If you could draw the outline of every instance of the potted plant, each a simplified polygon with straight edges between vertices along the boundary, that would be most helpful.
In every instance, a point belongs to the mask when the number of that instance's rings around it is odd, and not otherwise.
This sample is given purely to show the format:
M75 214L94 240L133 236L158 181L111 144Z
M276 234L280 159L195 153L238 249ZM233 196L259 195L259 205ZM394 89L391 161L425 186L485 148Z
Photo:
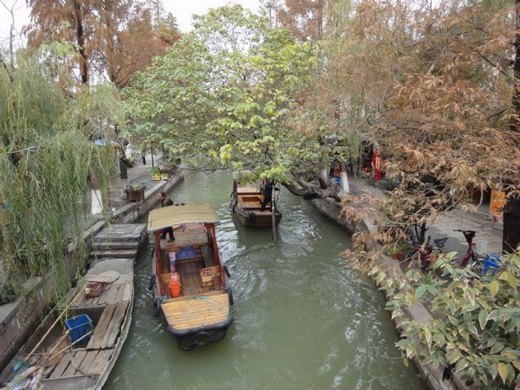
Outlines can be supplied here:
M157 181L161 180L161 171L160 167L156 167L158 166L152 168L152 180Z
M129 188L125 190L129 202L136 202L144 199L144 195L145 187L137 183L132 183Z

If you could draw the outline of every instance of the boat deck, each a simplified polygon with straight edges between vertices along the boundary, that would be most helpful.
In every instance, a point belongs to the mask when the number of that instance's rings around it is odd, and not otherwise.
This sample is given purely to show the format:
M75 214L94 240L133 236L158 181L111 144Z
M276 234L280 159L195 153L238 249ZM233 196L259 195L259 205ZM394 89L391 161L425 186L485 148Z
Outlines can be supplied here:
M74 350L71 352L66 352L62 358L57 364L45 367L43 378L45 384L45 379L56 380L63 377L88 376L100 375L111 358L114 349L96 350Z
M183 331L202 327L206 327L221 323L227 320L229 316L229 305L227 292L219 291L215 291L201 295L171 299L162 304L161 307L170 328L176 331Z
M257 194L253 194L255 195L238 195L238 200L237 202L238 206L247 209L260 209L262 205L263 201L263 195ZM270 211L266 209L265 211Z
M174 229L174 233L175 241L172 242L168 241L168 236L164 239L160 239L161 246L161 250L171 251L169 249L173 250L177 250L181 247L190 245L197 246L201 246L208 243L208 239L207 232L203 225L199 224L188 224L175 228Z

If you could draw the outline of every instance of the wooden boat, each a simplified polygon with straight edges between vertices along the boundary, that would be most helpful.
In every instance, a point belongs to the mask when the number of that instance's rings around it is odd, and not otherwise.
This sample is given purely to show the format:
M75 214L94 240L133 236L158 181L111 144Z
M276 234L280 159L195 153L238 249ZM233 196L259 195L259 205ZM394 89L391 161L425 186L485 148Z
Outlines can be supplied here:
M238 187L235 180L233 183L233 190L231 196L230 206L233 213L244 226L249 227L271 227L273 224L273 219L277 227L281 219L282 215L275 204L274 206L274 219L273 216L273 207L266 207L263 211L261 206L264 200L264 197L258 189L252 186Z
M178 346L185 351L222 340L225 336L228 328L232 322L230 307L233 303L232 289L228 284L229 273L220 258L215 233L215 224L219 221L214 211L208 205L183 205L165 207L150 211L147 230L154 233L154 253L152 263L152 275L149 288L152 292L155 315L162 313L167 323L167 330L176 337ZM174 227L175 241L171 242L166 239L161 239L162 230L169 227Z
M93 286L102 286L90 291L82 286L71 291L65 304L65 310L53 309L44 319L40 325L0 375L0 387L10 389L51 389L55 390L68 389L101 389L108 377L119 355L130 328L133 302L133 259L110 259L98 263L90 269L85 278Z

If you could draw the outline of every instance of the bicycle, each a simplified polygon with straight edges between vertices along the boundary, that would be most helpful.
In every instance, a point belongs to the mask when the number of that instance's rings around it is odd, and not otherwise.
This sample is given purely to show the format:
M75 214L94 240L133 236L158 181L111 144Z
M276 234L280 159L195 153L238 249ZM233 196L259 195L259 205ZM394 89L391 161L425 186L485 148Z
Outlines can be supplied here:
M426 223L412 225L415 228L411 231L412 241L412 247L408 253L407 259L413 259L418 257L420 261L420 266L423 271L431 267L441 253L444 253L444 248L445 244L448 239L447 237L435 239L433 240L433 244L431 244L431 236L429 236L425 239L426 232L429 228L426 228Z
M479 256L474 250L475 244L473 241L477 232L473 230L464 230L456 229L453 231L462 232L465 238L468 245L466 252L463 257L461 263L461 267L465 267L471 259L473 265L479 263Z

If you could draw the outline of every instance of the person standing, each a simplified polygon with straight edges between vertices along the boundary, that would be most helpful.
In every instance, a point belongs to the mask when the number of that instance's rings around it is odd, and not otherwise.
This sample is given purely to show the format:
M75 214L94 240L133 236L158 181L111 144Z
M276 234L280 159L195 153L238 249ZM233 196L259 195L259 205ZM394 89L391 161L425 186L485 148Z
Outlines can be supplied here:
M124 199L127 195L126 191L128 188L128 174L126 165L122 156L119 157L120 178L122 179L123 191L122 198Z
M270 179L266 179L263 188L263 196L264 198L262 204L261 209L263 212L268 202L271 208L272 208L272 199L273 183Z
M141 156L143 165L146 165L146 148L142 147L141 150Z
M161 207L164 207L171 206L174 204L172 200L168 197L167 196L165 192L160 192L159 197ZM173 227L170 226L162 230L161 239L165 239L167 234L168 234L169 238L169 241L174 241L175 239L174 234Z

